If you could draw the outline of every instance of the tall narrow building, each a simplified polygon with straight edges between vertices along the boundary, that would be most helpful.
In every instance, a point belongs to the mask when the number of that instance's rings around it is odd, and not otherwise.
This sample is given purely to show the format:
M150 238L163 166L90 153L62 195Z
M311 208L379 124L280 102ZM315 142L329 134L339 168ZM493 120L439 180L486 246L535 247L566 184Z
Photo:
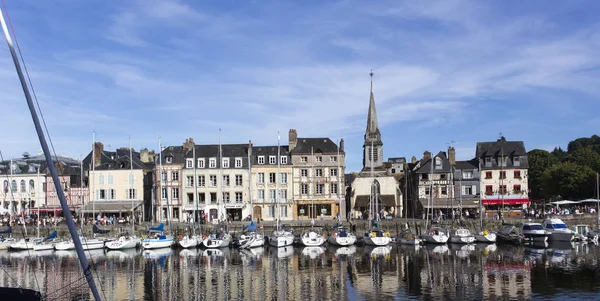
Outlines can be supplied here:
M371 71L371 83L369 104L367 116L367 124L364 137L363 150L363 169L358 173L354 175L351 185L350 207L354 218L360 218L368 216L373 219L372 213L376 211L385 215L400 216L402 211L402 196L397 181L388 171L384 165L383 154L383 143L379 127L373 90L373 74Z

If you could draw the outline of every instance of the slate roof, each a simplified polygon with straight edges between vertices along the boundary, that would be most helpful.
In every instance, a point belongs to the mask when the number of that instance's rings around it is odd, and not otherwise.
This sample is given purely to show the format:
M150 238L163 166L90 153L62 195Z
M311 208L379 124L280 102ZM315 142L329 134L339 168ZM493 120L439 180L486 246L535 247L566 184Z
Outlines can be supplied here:
M169 164L179 164L183 165L185 161L185 151L183 147L184 146L168 146L163 149L163 150L159 155L156 160L157 160L156 163L160 162L160 158L162 155L162 163L166 165L166 157L172 157L172 163ZM192 153L190 150L190 157L192 157Z
M296 147L291 151L292 155L307 154L311 154L311 147L314 153L331 154L337 154L338 150L338 145L329 138L298 138ZM340 150L340 154L344 154L344 152Z
M527 153L523 141L506 141L505 137L503 137L493 142L478 142L476 150L476 158L492 157L493 158L491 166L485 166L485 160L482 164L482 169L484 170L506 168L511 168L515 167L524 169L528 168ZM497 160L502 154L507 157L507 161L506 166L500 167ZM513 159L515 156L519 156L519 166L513 166Z
M455 164L455 170L469 170L478 169L478 160L476 159L471 159L473 160L461 161L456 161Z
M11 161L14 167L13 174L37 174L37 169L39 168L41 174L45 175L49 173L47 164L43 155L32 157L26 157L14 159ZM53 156L53 159L60 163L61 169L58 169L59 175L79 175L80 162L74 159L62 156ZM11 171L10 166L11 160L7 160L0 162L0 174L5 175L10 175Z
M268 163L269 156L277 156L278 150L278 146L253 146L252 151L252 158L251 156L253 166L258 165L258 156L265 156L265 162ZM281 156L288 156L287 164L280 164L283 165L292 165L292 161L290 157L289 146L287 145L281 145L279 151ZM264 165L270 165L270 164L261 164Z
M406 163L406 158L404 157L398 157L394 158L388 158L388 162L393 164L398 163Z
M419 163L418 162L419 168L414 172L421 174L427 174L432 172L431 167L432 159L438 157L442 158L442 168L440 169L433 168L433 173L449 173L451 168L450 163L446 155L446 152L440 151L438 154L428 159L421 159Z
M133 161L133 169L152 169L153 164L149 164L143 163L140 159L140 152L132 152L133 157L131 161L129 157L130 153L129 149L124 148L120 148L114 151L108 151L104 150L100 155L100 164L95 167L95 170L113 170L130 169L130 162ZM86 170L91 169L92 156L93 152L90 152L83 161L84 169Z

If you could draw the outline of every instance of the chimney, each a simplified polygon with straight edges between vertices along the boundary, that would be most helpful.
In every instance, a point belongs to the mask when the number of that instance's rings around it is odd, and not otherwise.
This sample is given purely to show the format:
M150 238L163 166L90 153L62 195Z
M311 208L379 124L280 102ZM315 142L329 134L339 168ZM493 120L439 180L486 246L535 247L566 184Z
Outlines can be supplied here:
M296 129L290 129L289 132L289 151L291 152L297 145L297 134Z
M505 143L506 140L504 136L501 136L497 141L497 142L504 141Z
M429 151L425 151L423 154L423 159L426 160L430 159L431 157L431 153Z
M151 163L149 155L149 152L147 148L144 148L140 150L140 160L144 163Z
M151 163L155 162L156 156L156 154L154 150L148 153L148 157L149 163Z
M339 143L339 146L340 152L344 152L344 139L342 138Z
M193 138L190 138L186 139L183 145L183 150L187 152L188 151L193 150L191 149L195 146Z
M448 158L450 165L455 165L456 161L456 159L455 148L451 146L448 149Z
M252 156L252 152L253 144L251 140L249 140L248 145L248 152L249 156Z
M417 158L414 156L412 156L411 161L412 164L416 164L417 162Z
M94 159L93 157L95 167L97 167L101 164L101 160L102 154L104 150L104 145L100 142L95 142L93 148L94 146Z

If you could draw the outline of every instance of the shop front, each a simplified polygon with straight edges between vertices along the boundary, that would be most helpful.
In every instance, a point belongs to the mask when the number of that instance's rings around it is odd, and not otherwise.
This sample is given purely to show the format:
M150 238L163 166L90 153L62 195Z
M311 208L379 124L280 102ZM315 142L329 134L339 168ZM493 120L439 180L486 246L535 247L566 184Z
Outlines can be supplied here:
M244 218L242 215L243 204L241 203L229 203L225 205L227 216L228 218L233 220L234 221L240 221Z
M335 218L339 210L339 205L336 205L334 201L330 200L326 201L301 201L296 204L294 212L295 219L304 219L321 218L319 217L328 218Z
M508 195L504 196L491 195L482 200L482 204L484 208L486 216L490 218L509 217L521 217L524 209L528 208L530 204L530 200L526 197L522 197L521 195L515 196Z

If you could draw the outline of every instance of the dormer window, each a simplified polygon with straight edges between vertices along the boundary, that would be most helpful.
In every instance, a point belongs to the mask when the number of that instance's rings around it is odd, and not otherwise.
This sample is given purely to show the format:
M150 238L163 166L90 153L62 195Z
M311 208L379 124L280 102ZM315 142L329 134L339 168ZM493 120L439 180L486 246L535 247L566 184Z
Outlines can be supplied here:
M322 156L317 156L316 158L316 162L322 162Z
M281 156L280 159L280 163L283 164L287 164L287 157L285 156Z
M438 157L436 157L435 160L435 169L442 169L442 159Z
M275 164L277 163L276 156L269 156L269 164Z
M265 157L263 156L259 156L258 159L258 164L265 164Z
M514 156L513 159L513 166L520 166L520 157L518 156Z
M498 165L500 166L504 166L502 167L506 166L506 158L508 157L504 156L499 156L498 159Z
M306 156L302 156L301 158L301 162L304 163L305 163L309 160L308 159Z
M193 159L186 159L186 168L193 168Z
M241 168L243 164L242 165L243 161L242 163L242 158L235 158L235 167L237 168Z
M173 157L171 156L167 156L166 159L166 163L168 163L168 164L172 163L172 161Z
M197 167L200 168L205 168L205 161L202 157L202 159L198 159L197 162Z
M222 167L225 168L229 168L229 158L222 158Z
M216 158L210 158L209 161L209 168L216 168Z
M485 166L487 167L491 167L492 163L491 158L490 156L486 156L485 159Z

